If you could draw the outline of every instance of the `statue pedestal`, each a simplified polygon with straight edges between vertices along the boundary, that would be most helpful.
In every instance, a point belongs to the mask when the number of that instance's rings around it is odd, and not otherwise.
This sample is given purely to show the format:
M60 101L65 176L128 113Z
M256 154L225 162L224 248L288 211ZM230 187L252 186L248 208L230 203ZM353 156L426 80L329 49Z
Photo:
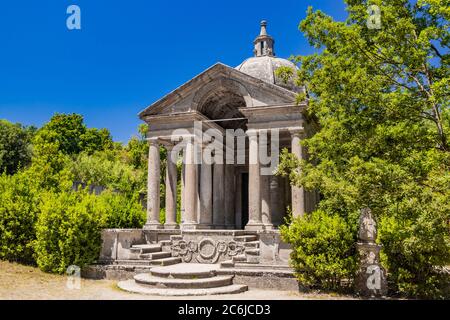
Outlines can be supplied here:
M376 244L377 230L375 221L369 208L361 209L361 214L359 224L359 230L358 237L359 241L356 245L357 250L359 255L360 265L355 281L355 285L356 293L365 297L381 297L386 295L388 290L386 275L385 271L382 267L380 261L380 253L381 245Z
M355 286L357 294L366 297L379 297L386 296L388 291L387 284L386 273L380 263L379 254L381 246L374 243L364 243L360 242L356 244L360 259L360 266L355 281Z

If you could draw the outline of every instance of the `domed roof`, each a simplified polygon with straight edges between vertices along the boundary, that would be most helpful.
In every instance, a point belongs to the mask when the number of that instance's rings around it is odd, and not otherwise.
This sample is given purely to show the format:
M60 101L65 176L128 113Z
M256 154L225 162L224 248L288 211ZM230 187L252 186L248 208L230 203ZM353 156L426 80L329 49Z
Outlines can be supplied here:
M288 67L292 69L297 70L296 65L290 61L286 59L270 56L261 56L259 57L252 57L247 59L236 68L238 70L244 73L267 82L278 85L292 91L299 91L299 89L294 83L293 79L289 80L287 83L279 77L277 77L275 72L278 68L283 67Z
M255 50L254 51L255 56L247 59L235 68L244 73L267 82L283 87L289 90L297 92L302 89L295 85L294 79L290 79L287 83L281 78L277 77L275 71L281 67L288 67L297 71L296 65L287 59L276 57L274 51L274 41L272 37L267 34L266 28L267 24L266 21L261 21L261 31L259 36L254 41Z

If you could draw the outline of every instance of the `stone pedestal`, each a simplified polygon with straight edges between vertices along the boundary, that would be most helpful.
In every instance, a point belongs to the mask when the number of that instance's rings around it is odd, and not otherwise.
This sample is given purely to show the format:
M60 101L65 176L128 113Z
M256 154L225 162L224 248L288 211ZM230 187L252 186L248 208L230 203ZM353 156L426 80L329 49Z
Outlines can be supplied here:
M357 248L360 259L360 266L355 282L355 286L358 294L365 297L379 297L386 296L388 290L387 285L386 272L381 266L379 259L379 254L381 246L376 244L364 243L357 243Z
M369 208L364 208L361 212L358 239L357 248L360 261L360 265L355 282L356 293L365 297L381 297L386 295L388 290L387 284L386 273L380 263L380 252L381 246L375 243L377 235L376 223L372 216L371 212Z

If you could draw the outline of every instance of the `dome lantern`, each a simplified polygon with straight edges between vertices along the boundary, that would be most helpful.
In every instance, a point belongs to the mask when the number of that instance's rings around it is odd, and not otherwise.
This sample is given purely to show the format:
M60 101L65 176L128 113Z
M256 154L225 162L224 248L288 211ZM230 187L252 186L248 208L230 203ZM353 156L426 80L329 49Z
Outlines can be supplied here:
M254 41L254 54L256 57L265 56L275 56L274 49L274 40L271 36L267 34L266 25L267 27L267 22L264 20L260 22L261 30L259 35Z

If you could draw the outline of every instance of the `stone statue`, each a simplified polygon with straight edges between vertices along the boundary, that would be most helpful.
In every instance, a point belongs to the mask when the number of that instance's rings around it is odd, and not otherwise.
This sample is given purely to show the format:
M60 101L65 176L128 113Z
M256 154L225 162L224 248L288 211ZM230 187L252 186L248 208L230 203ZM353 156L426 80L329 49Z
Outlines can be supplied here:
M358 237L359 241L364 242L371 243L375 243L375 242L377 235L376 223L372 216L371 210L369 208L365 208L361 210L361 215L359 221L359 232Z
M375 220L373 219L371 211L368 207L361 210L359 222L359 227L357 248L360 260L360 265L355 283L356 291L359 295L367 297L379 297L387 295L387 286L386 273L380 263L380 253L381 245L376 244L377 230L377 225Z

